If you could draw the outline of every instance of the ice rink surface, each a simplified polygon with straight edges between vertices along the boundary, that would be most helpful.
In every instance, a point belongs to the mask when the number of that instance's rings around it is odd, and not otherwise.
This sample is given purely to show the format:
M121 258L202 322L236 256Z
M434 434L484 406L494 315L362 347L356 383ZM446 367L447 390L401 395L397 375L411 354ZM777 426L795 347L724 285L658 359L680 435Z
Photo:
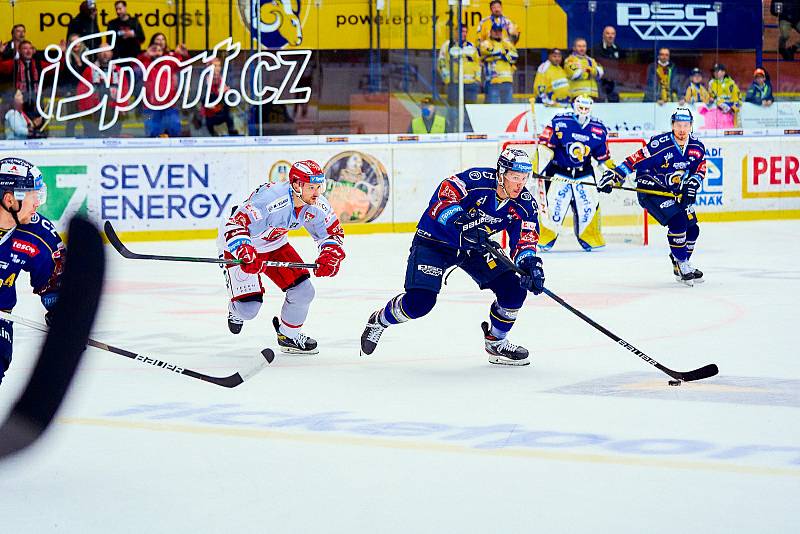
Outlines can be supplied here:
M665 376L543 296L528 298L510 338L532 351L532 366L504 367L488 364L479 325L487 316L492 294L479 291L463 272L454 272L429 317L387 330L374 356L359 358L357 342L369 313L401 290L410 234L348 236L344 269L335 279L314 279L317 293L305 331L320 342L320 355L307 357L279 354L272 365L236 389L221 388L90 348L54 427L33 450L0 465L0 531L4 534L55 532L95 533L272 532L451 532L800 533L800 360L797 347L800 287L800 221L703 224L694 263L706 272L707 283L689 289L673 281L662 228L655 230L650 247L616 245L595 253L578 252L572 235L563 235L553 252L542 256L549 288L666 366L683 371L716 362L721 375L699 383L669 387ZM235 337L226 328L226 290L217 266L124 260L107 247L110 268L104 301L93 338L220 377L251 366L263 347L277 347L271 321L283 296L270 285L260 316ZM0 389L0 409L5 415L26 381L43 335L16 325L14 361ZM215 255L212 240L174 243L130 243L135 252ZM40 319L41 307L22 280L17 315ZM316 258L312 240L293 239L307 261Z

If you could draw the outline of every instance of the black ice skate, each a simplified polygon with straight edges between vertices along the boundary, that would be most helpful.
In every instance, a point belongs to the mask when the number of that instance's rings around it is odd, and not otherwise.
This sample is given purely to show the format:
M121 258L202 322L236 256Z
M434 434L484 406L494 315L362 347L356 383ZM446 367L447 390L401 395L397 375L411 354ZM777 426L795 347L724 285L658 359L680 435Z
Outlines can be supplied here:
M273 317L273 325L276 331L279 345L281 352L293 354L299 354L312 355L319 353L316 340L302 333L298 333L295 338L290 338L279 331L280 323L278 317Z
M671 254L669 256L673 266L673 272L677 282L686 283L685 280L684 275L681 271L680 266L678 262L674 256ZM695 268L687 261L689 271L692 276L693 283L704 283L703 272L700 270ZM691 286L692 284L686 284Z
M500 340L491 334L488 322L482 322L481 326L485 337L485 351L490 354L489 362L494 364L522 366L531 364L528 358L529 354L528 350L523 347L515 345L504 338Z
M361 355L371 355L374 351L382 334L387 327L388 326L383 325L379 318L382 310L377 310L371 314L361 337Z
M232 334L238 334L241 332L243 325L243 320L229 311L228 318L228 328Z

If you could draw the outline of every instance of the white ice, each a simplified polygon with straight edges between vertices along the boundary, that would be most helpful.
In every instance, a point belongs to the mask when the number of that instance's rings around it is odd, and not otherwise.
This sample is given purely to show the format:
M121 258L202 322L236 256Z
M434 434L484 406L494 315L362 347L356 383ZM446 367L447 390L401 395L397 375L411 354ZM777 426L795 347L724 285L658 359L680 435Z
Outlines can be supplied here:
M795 533L800 531L800 363L797 350L798 302L800 295L800 221L704 224L694 261L708 281L691 289L673 282L662 230L656 230L649 248L619 245L591 254L579 252L568 234L543 258L549 288L661 363L682 371L717 362L721 375L702 382L668 388L667 377L542 295L528 298L510 338L532 350L532 366L502 367L488 364L479 325L487 316L491 293L478 291L463 272L454 272L430 316L387 330L374 356L359 358L358 340L368 314L401 290L410 234L349 236L343 272L335 279L314 279L318 294L304 330L319 341L321 353L313 358L279 354L273 364L237 388L225 390L90 347L55 425L32 450L0 465L0 532L6 534L56 532L94 533L273 532L436 532ZM109 277L94 338L212 375L227 375L253 365L263 347L276 347L271 318L279 309L281 294L270 285L260 316L235 337L226 330L226 291L217 266L124 260L108 247ZM13 364L0 389L0 416L5 414L26 382L43 335L17 325ZM134 251L213 255L211 240L174 243L130 243ZM21 281L18 315L41 318L40 304ZM312 241L293 239L306 260L315 258Z

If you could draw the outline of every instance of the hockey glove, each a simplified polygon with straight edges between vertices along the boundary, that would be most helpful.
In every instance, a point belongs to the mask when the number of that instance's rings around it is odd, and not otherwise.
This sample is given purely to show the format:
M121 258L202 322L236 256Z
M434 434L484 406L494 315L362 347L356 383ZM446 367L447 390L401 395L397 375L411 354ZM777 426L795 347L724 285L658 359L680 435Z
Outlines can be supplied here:
M463 213L453 220L453 225L457 228L460 234L460 242L461 248L468 250L478 250L482 251L489 238L489 230L483 226L484 222L482 214L471 215L467 213Z
M696 175L693 175L681 182L680 191L681 196L680 203L685 207L695 204L697 193L701 186L700 180Z
M244 243L237 248L235 252L235 257L242 262L240 265L241 269L246 273L251 274L257 274L261 272L262 268L262 262L259 261L257 252L254 246L249 243Z
M621 185L624 179L618 173L616 169L605 168L600 179L597 183L597 189L602 193L608 194L611 193L614 186Z
M520 286L525 289L537 295L543 292L545 279L543 271L542 262L541 258L532 254L529 254L524 256L517 261L517 265L525 274L520 274Z
M342 247L338 245L328 244L322 247L320 254L316 261L318 266L315 270L315 275L318 277L330 277L334 276L338 273L341 261L345 258L345 253Z

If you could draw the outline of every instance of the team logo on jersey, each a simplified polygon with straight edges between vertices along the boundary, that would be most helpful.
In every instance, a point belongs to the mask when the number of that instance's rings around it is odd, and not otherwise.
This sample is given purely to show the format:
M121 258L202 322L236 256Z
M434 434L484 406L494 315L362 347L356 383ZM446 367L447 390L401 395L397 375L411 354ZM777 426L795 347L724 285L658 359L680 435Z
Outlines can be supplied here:
M576 162L583 163L586 158L590 153L590 148L583 143L579 142L572 142L567 147L567 151L571 158Z
M262 219L261 212L256 207L249 203L247 203L240 207L240 212L246 213L251 222Z
M31 217L30 222L30 224L36 224L40 222L41 218L39 214L38 213L34 213Z
M476 170L473 170L468 173L468 178L469 178L473 180L478 180L482 177L482 173L481 172Z
M279 239L289 232L287 228L281 228L271 227L266 235L262 235L262 239L266 241L274 241ZM294 223L296 226L298 224Z
M390 192L390 181L385 167L377 158L367 153L356 151L345 151L336 155L325 164L324 169L326 180L326 196L333 210L342 222L369 222L378 218L388 203Z
M39 253L39 249L34 245L26 241L22 241L17 239L13 239L11 249L18 252L25 254L30 257L36 257Z
M589 141L590 137L585 135L576 133L572 133L572 137L577 141L587 142ZM592 128L593 132L596 128Z
M310 211L306 211L305 215L304 216L304 222L308 222L314 219L315 218L315 214Z
M683 172L677 172L670 174L667 180L669 184L675 185L679 185L682 181L683 177L685 173Z
M660 166L663 168L668 168L670 165L670 161L673 157L673 153L671 152L667 152L664 156L664 163Z
M530 201L532 200L532 196L529 192L525 191L521 193L520 198L525 201Z
M485 195L481 197L476 201L475 206L477 207L481 206L486 200L487 198Z
M248 216L244 213L240 211L240 212L236 214L233 218L233 222L237 225L246 228L250 225L251 222Z

